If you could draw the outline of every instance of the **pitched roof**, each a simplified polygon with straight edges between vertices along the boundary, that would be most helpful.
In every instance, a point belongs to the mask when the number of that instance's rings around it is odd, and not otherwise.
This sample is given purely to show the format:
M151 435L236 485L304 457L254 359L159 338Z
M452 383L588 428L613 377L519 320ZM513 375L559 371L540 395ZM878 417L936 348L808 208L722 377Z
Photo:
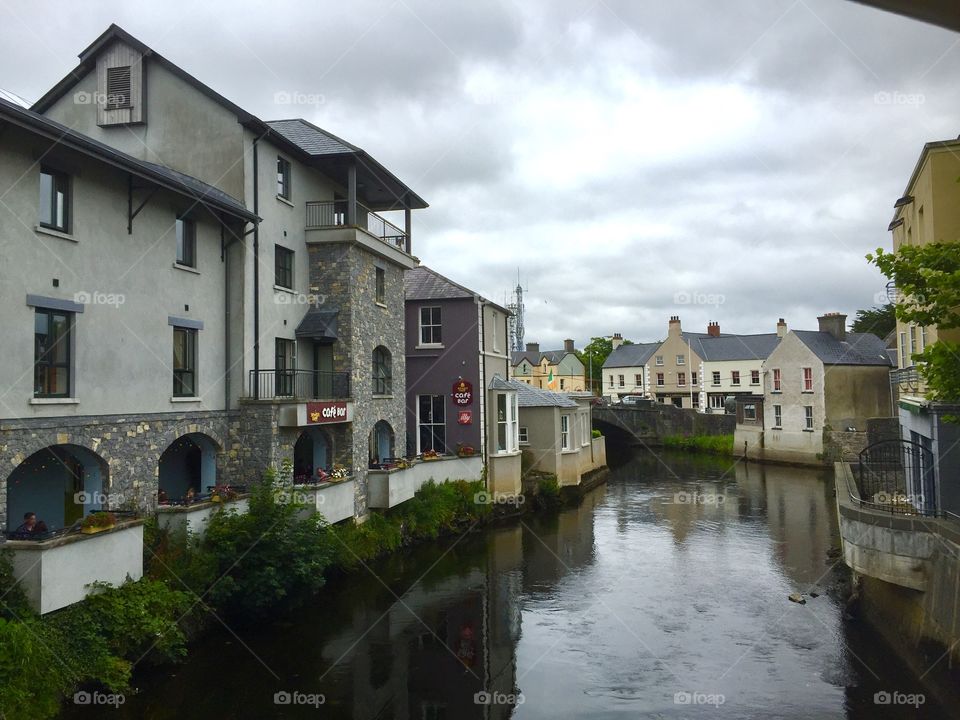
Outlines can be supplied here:
M541 389L525 383L513 380L503 382L517 393L518 407L550 407L573 408L578 407L578 403L566 394Z
M884 341L871 333L847 333L845 342L838 340L832 334L822 331L793 330L792 332L826 365L839 365L890 366L891 362Z
M267 123L231 101L115 24L111 24L98 38L80 53L80 63L38 100L30 109L43 114L90 72L95 71L97 55L117 40L139 51L148 61L157 63L210 99L235 115L239 123L262 136L266 136L286 151L301 154L303 161L327 159L322 170L338 179L344 178L346 172L342 158L348 156L353 160L357 170L358 179L367 185L367 203L373 210L386 210L404 207L404 201L409 208L420 209L428 207L427 203L381 164L361 149L302 119L280 120Z
M296 329L295 334L297 338L304 338L322 341L334 341L338 339L338 319L339 309L311 307L304 316Z
M722 335L718 337L703 336L693 343L694 350L703 361L756 360L765 359L777 346L780 339L776 333L750 335Z
M188 197L199 203L210 206L241 219L257 222L259 218L239 201L223 191L200 180L162 165L141 160L75 131L47 117L0 98L0 118L37 134L47 137L60 145L120 168L168 189Z
M655 352L659 348L662 343L646 343L622 345L612 351L602 366L604 368L633 367L643 366Z
M466 299L471 298L491 306L508 315L513 315L509 310L484 298L477 293L449 279L430 268L423 265L419 265L405 272L404 277L405 299L409 301L418 300Z
M549 364L557 365L566 355L575 355L575 353L560 349L562 350L549 350L536 352L532 351L511 351L511 363L515 366L525 359L533 365L539 365L542 359L546 358Z

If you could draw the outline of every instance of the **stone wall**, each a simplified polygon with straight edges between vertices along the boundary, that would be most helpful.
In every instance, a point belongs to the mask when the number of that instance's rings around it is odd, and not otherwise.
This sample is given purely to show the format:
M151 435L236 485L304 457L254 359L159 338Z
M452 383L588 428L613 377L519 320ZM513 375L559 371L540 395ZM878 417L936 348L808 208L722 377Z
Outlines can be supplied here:
M639 443L656 444L665 436L674 435L733 435L735 427L735 419L734 415L718 414L704 414L692 409L683 409L667 404L654 403L648 406L634 406L594 407L593 412L593 419L603 430L603 425L610 426L630 435Z

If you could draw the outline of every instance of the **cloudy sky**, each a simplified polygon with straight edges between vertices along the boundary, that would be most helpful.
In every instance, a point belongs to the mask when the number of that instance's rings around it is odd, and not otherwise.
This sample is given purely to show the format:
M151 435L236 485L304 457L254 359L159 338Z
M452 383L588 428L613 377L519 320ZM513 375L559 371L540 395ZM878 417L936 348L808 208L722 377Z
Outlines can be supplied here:
M668 3L619 0L462 2L403 0L298 3L278 0L248 8L237 2L143 3L0 0L0 87L33 101L75 66L78 53L113 21L221 93L263 119L301 116L365 148L432 204L414 215L415 251L424 263L502 303L520 275L526 291L526 338L545 347L619 331L635 341L663 337L669 315L680 314L685 329L703 331L712 319L726 332L770 332L781 315L794 327L812 328L821 312L874 306L885 281L863 258L866 253L891 241L885 228L924 142L960 134L960 35L842 0L674 0Z

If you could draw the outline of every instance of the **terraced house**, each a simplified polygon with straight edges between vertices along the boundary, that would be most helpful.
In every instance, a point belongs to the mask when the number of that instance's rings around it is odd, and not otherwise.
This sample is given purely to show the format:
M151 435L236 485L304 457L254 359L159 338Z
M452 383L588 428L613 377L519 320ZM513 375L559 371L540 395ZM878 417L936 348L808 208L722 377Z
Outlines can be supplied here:
M564 349L541 351L539 343L526 343L526 350L512 352L510 369L511 377L534 387L560 392L582 392L586 387L586 367L576 354L573 339L566 339L564 343Z
M369 471L402 452L405 434L404 272L416 265L411 242L411 210L427 207L423 199L363 150L301 119L265 122L242 109L115 25L81 53L79 65L28 110L1 103L0 148L4 205L0 212L3 285L9 298L0 320L6 346L0 428L0 522L7 531L18 526L24 513L33 511L55 532L96 507L152 513L162 501L207 493L224 481L238 486L260 478L265 468L290 462L299 481L309 481L335 469L348 478L336 487L339 500L325 505L330 522L367 513ZM396 225L379 213L393 211Z

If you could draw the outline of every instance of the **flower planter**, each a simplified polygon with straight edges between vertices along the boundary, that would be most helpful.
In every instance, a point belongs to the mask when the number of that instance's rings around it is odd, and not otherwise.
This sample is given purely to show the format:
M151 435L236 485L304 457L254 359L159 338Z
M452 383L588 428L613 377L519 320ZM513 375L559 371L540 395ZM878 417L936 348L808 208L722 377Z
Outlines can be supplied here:
M82 527L80 531L83 534L90 535L105 531L113 529L115 526L115 524L104 526Z

